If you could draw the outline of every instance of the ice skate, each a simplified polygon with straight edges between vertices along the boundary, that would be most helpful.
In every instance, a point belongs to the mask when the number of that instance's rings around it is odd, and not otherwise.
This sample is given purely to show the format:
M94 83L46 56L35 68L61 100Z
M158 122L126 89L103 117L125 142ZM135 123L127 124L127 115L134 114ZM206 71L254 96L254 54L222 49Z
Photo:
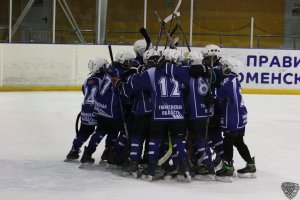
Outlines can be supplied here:
M147 168L148 166L147 162L148 164L148 160L147 156L144 155L139 165L139 169L143 169L142 170Z
M142 171L142 179L148 181L152 182L151 181L160 179L164 176L165 172L162 168L155 163L153 164L148 165L148 167Z
M162 166L164 168L165 172L163 179L166 180L172 180L170 179L175 178L178 172L177 167L175 165L171 165L167 162L166 164Z
M87 148L89 147L85 147L84 152L80 161L81 163L79 167L79 168L83 169L84 168L90 168L93 164L95 161L95 159L90 156L92 156L92 152Z
M102 166L106 166L107 164L107 162L109 154L109 148L105 148L101 156L101 160L99 161L99 165Z
M215 172L214 167L211 163L211 165L205 165L203 164L198 167L198 168L195 172L195 178L196 180L205 181L211 181L215 180Z
M181 158L178 165L176 179L179 182L191 182L191 172L189 164L189 161L186 159L185 158Z
M224 161L222 169L218 170L216 173L216 179L217 181L226 182L231 182L233 181L234 169L232 162L227 163L229 162Z
M245 167L241 169L237 170L237 176L240 178L256 178L256 171L255 160L256 159L252 158L252 162L246 164L246 167Z
M215 159L213 161L214 170L217 171L221 169L222 169L223 164L222 159L218 156L220 155L216 155Z
M107 159L107 164L106 168L109 169L118 169L122 168L123 164L128 160L128 152L126 148L123 148L120 152L116 152L113 147L109 150L108 161Z
M126 177L131 176L134 178L138 178L139 176L138 164L136 162L130 161L126 161L128 162L124 163L124 165L122 169L122 176Z
M66 162L73 162L77 163L78 161L80 150L77 150L72 147L72 148L68 154L67 155L65 160L63 161Z

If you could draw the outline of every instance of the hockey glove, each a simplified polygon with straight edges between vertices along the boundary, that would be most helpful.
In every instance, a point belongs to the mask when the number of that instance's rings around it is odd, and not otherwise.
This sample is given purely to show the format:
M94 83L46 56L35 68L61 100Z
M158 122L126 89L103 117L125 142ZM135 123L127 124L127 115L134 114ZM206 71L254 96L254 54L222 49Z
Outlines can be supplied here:
M189 75L194 78L198 78L200 76L207 76L208 74L208 67L204 65L200 64L198 65L191 65L189 69Z
M124 80L124 82L127 78L129 76L138 72L137 71L138 68L134 67L131 67L125 71L120 77L120 79Z
M119 91L123 88L124 82L124 80L123 80L118 77L113 77L111 78L112 84L116 89L118 91Z
M120 79L116 81L115 88L118 90L116 91L121 91L124 85L124 81L121 79Z
M215 80L213 84L215 86L213 87L219 88L221 87L221 83L224 78L224 76L221 69L215 69L214 72L215 76Z

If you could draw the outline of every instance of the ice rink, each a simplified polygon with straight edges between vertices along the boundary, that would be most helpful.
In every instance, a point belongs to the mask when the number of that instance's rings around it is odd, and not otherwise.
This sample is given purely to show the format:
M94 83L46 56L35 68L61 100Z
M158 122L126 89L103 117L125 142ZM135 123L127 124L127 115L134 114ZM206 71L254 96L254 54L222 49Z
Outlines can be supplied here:
M70 149L74 135L74 123L81 106L82 96L81 92L1 92L0 98L0 200L7 200L111 200L154 200L158 199L167 200L206 200L213 199L224 200L247 199L282 200L287 199L281 189L282 182L291 182L300 183L300 134L299 130L300 124L300 96L270 95L243 95L249 113L249 117L245 139L252 155L256 156L257 178L252 180L235 178L233 183L208 182L192 181L192 183L180 183L173 181L158 181L149 183L142 180L121 177L118 171L108 171L100 168L93 170L80 170L77 163L68 163L62 162ZM244 163L235 150L234 161L235 168L244 167ZM98 164L103 148L102 142L94 156ZM300 199L299 193L294 199Z

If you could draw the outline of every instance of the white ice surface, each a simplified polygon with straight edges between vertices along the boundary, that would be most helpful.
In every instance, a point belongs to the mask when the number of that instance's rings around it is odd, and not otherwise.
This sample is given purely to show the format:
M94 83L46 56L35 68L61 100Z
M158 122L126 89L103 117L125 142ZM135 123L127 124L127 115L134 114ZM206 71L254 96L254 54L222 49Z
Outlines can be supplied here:
M154 200L158 199L169 200L195 200L199 199L203 200L216 199L220 200L249 199L273 199L287 199L281 189L281 183L287 181L300 183L300 131L300 96L244 95L245 103L248 109L249 117L245 139L252 155L255 155L258 170L257 174L258 178L252 180L235 178L233 183L207 182L192 181L192 183L183 183L160 181L150 183L139 180L121 177L117 171L113 172L102 170L78 170L78 164L62 162L70 149L74 135L74 124L75 118L80 109L82 94L78 92L20 92L8 93L2 92L0 96L0 200L79 200L83 199L90 200ZM244 163L235 149L234 159L235 168L244 167ZM103 149L103 143L100 144L94 156L98 162ZM300 194L294 198L300 200Z

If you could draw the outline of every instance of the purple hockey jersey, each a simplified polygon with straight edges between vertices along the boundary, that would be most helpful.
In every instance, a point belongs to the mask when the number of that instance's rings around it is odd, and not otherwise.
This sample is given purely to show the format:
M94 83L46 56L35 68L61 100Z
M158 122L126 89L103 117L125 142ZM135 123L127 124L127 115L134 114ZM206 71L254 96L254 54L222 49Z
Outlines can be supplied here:
M233 75L230 75L223 79L221 83L221 87L217 89L217 99L221 100L221 121L220 119L221 126L224 131L233 131L241 129L247 124L247 110L244 104L244 103L241 92L241 86L237 77Z
M136 90L150 90L151 94L153 113L153 120L180 120L184 119L184 106L182 96L182 90L178 81L171 77L165 74L162 69L151 68L140 74L135 74L129 78L127 82L124 87L130 87Z
M120 95L112 85L112 83L111 78L115 76L120 76L124 71L124 70L121 66L116 64L117 65L111 66L109 67L108 72L104 75L103 80L100 86L100 91L99 89L96 96L95 107L95 111L97 115L100 115L109 118L121 118L122 116L120 102Z
M207 94L209 89L208 86L209 81L208 78L198 77L200 78L195 79L189 76L189 66L184 66L180 67L172 64L173 65L166 65L165 69L165 73L185 84L185 85L189 87L188 100L188 115L190 120L206 118L208 114L208 111L204 103L204 99ZM211 107L209 112L209 116L213 115L214 108L212 107Z
M96 125L97 123L95 112L94 107L95 109L95 102L97 91L99 91L101 83L102 83L103 75L93 75L86 80L82 87L82 89L84 96L84 101L82 102L81 111L81 123L85 124L86 125Z

